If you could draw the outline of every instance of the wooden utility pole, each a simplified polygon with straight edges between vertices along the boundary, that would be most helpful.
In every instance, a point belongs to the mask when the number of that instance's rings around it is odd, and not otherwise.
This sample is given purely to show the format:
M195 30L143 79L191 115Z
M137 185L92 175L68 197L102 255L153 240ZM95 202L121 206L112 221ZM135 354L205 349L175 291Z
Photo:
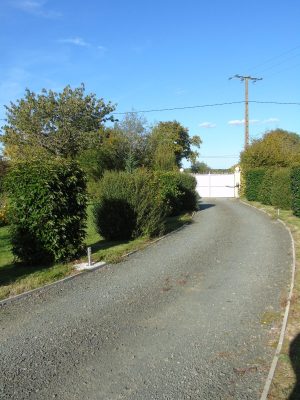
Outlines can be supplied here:
M245 150L249 145L249 108L248 89L248 83L250 79L254 83L259 80L261 80L264 78L257 78L249 76L246 76L236 75L228 79L238 78L236 79L239 79L245 82L245 146L244 144Z

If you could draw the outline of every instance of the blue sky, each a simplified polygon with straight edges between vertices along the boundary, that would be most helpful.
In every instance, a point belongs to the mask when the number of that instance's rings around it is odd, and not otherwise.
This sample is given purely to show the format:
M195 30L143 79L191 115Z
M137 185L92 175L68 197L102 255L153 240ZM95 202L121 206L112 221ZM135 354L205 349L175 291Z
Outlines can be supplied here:
M1 50L0 73L0 119L5 117L4 105L23 96L26 87L37 92L44 88L60 91L67 83L74 87L84 81L87 91L117 104L117 112L178 107L240 101L244 99L244 86L240 81L227 79L236 74L264 77L262 81L249 85L250 100L289 102L300 102L300 2L296 0L275 1L267 0L238 1L234 0L188 0L116 1L76 0L0 0L0 40ZM203 141L199 159L216 168L224 168L233 165L238 158L222 156L237 156L244 146L244 104L236 104L219 107L201 108L144 114L150 123L176 119L189 129L191 135L200 135ZM250 138L259 137L267 130L278 127L300 133L300 106L250 104Z

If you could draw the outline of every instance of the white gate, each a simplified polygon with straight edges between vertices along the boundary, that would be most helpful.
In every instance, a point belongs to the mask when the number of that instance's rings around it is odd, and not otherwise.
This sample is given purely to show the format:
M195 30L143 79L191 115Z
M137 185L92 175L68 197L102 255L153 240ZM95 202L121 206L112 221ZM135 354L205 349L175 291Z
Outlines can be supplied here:
M194 175L197 181L197 185L196 189L198 193L201 197L214 198L218 197L231 198L238 197L238 190L240 183L240 173L237 171L236 173L228 174L196 174Z

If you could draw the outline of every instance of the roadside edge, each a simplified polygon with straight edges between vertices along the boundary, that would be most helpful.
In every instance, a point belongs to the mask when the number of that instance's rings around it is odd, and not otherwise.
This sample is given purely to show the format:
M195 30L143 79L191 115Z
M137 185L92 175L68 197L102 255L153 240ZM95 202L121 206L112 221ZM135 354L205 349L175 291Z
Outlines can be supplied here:
M293 293L294 285L295 281L296 265L296 259L295 242L291 231L287 224L279 218L276 220L281 223L285 228L288 232L291 240L292 250L291 282L288 296L282 323L279 339L271 365L264 387L260 400L267 400L267 399L274 376L276 369L279 357L281 352L286 330L287 326L288 319L291 301ZM255 209L268 215L266 211L258 208L242 200L238 200L242 203L247 206Z

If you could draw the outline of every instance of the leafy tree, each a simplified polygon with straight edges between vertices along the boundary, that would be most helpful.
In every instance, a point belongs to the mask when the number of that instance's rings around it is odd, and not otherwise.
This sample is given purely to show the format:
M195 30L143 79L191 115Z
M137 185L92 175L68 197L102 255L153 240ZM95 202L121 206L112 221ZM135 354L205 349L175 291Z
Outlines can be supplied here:
M137 113L131 112L133 113L126 113L121 121L117 121L114 125L114 129L119 136L123 137L123 149L125 153L125 163L126 165L143 166L145 162L147 139L148 134L147 121L143 116L139 116Z
M98 131L106 120L114 121L110 114L115 108L110 102L105 103L103 99L97 99L95 94L85 94L85 87L83 83L80 87L73 89L69 86L65 87L60 94L50 90L43 89L40 95L26 89L24 98L11 103L6 107L7 123L3 128L2 142L5 146L5 155L13 160L18 159L28 160L33 158L52 157L75 158L88 142L91 135Z
M138 166L137 160L135 158L134 154L131 152L130 152L125 161L125 168L126 172L132 173Z
M206 163L198 161L195 161L195 162L191 164L190 171L193 173L205 173L211 170L211 169Z
M4 177L6 176L8 169L8 162L3 159L4 158L0 156L0 196L4 189L3 185Z
M244 169L256 167L269 167L273 166L280 167L288 167L300 163L300 135L280 129L276 129L265 133L261 139L255 140L248 146L246 150L241 153L241 164Z
M160 122L153 127L152 131L149 136L148 141L148 152L150 160L150 163L155 164L155 159L154 155L156 154L157 150L160 146L171 149L175 157L175 163L177 167L181 167L181 163L184 158L189 160L194 161L197 156L197 152L192 149L193 146L200 148L201 140L199 136L195 136L191 137L189 135L188 129L182 126L179 122L175 121L168 121L166 122Z
M120 132L112 128L103 128L95 133L89 142L88 147L80 153L78 159L80 164L86 173L89 179L95 180L99 180L103 175L106 170L124 170L126 166L126 160L127 154L125 138L123 136Z
M172 171L176 169L178 169L176 163L176 159L174 151L172 146L167 142L162 142L157 145L157 146L153 155L153 167L155 170L166 171Z

